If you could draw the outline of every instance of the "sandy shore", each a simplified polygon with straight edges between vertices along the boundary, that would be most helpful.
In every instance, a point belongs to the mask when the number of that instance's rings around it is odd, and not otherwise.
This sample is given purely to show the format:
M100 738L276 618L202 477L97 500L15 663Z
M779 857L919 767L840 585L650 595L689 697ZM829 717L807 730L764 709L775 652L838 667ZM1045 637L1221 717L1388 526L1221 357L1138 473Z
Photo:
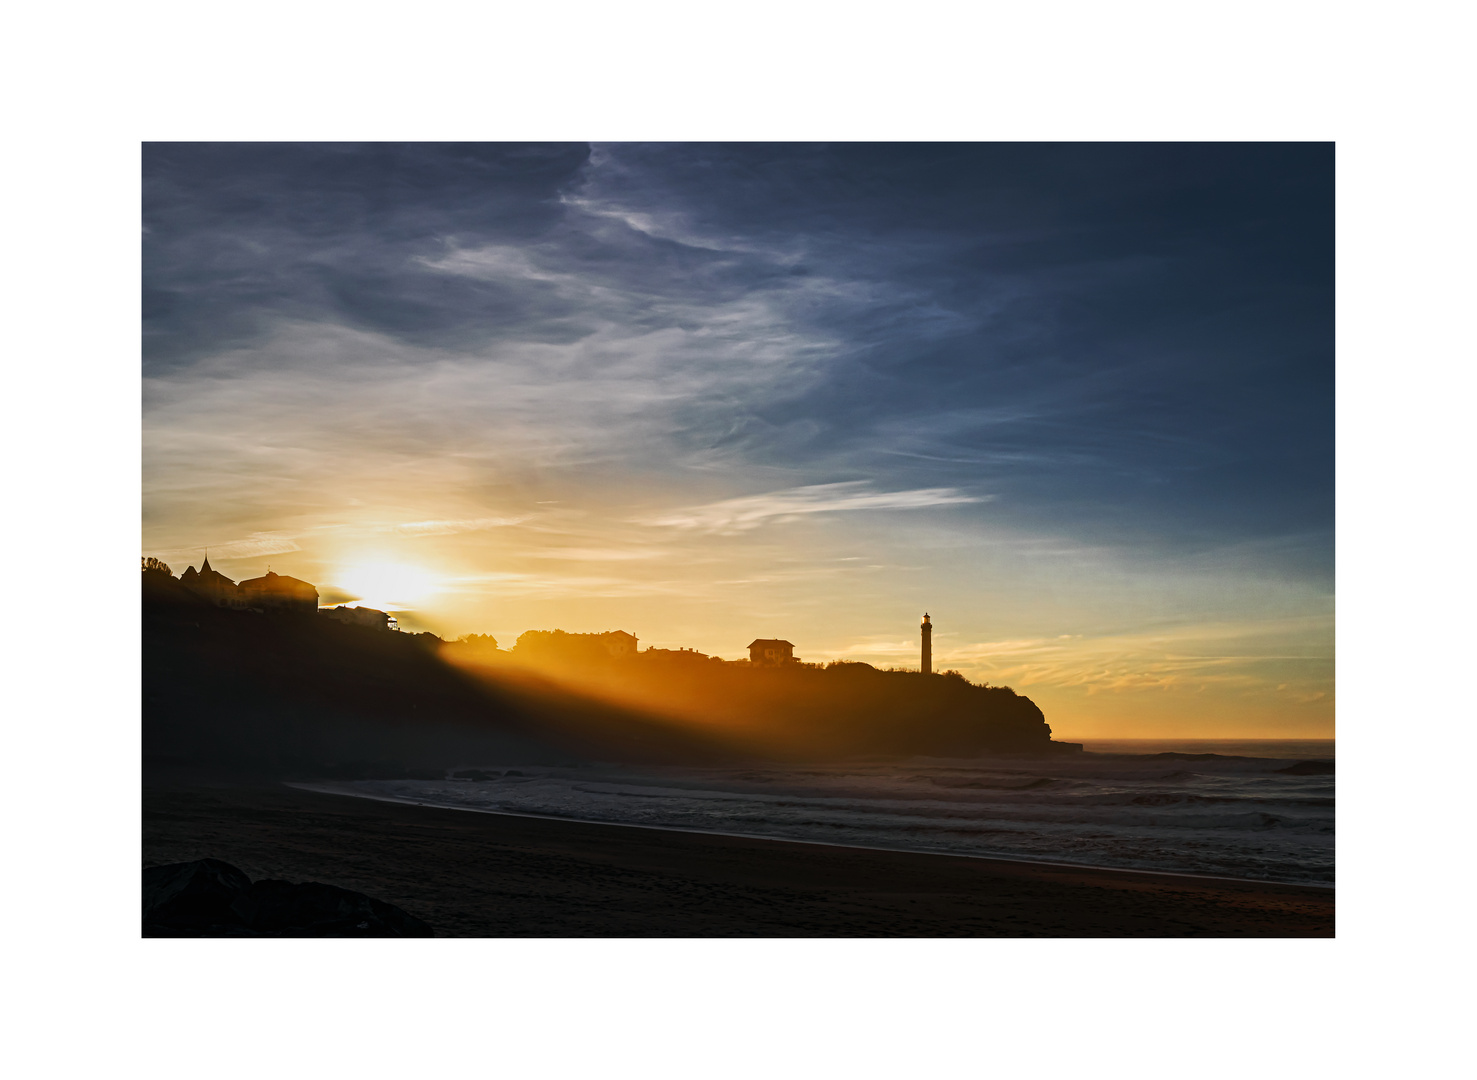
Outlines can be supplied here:
M274 783L173 778L146 782L143 799L143 866L214 857L234 864L251 876L323 881L388 901L430 923L441 936L631 937L943 937L947 936L1332 937L1335 902L1332 889L1045 866L948 856L877 851L523 818L394 804L298 790Z

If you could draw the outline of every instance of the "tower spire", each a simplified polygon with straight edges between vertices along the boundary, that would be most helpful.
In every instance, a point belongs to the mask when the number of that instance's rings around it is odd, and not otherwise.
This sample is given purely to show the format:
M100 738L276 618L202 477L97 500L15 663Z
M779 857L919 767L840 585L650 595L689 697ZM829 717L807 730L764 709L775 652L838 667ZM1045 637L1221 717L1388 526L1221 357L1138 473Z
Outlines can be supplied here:
M921 669L924 674L932 674L931 642L931 632L932 628L929 614L925 612L921 625Z

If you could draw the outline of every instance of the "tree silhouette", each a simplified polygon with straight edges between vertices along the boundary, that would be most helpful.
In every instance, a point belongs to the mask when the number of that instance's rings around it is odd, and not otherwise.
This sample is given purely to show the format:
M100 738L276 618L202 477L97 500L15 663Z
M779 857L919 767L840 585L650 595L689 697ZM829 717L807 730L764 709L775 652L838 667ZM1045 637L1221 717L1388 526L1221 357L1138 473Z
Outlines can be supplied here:
M158 558L150 556L142 558L142 571L161 571L167 575L173 576L171 569L168 565Z

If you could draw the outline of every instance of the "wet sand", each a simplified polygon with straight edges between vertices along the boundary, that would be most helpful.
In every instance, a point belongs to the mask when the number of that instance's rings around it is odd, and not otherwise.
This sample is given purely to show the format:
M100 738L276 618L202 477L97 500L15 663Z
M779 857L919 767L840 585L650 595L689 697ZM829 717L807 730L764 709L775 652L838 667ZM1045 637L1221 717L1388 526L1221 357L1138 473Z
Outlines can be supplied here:
M143 793L143 866L211 857L234 863L250 876L326 882L383 899L430 923L441 937L1333 937L1333 889L1037 865L943 855L901 853L515 817L387 803L293 789L273 782L150 778Z

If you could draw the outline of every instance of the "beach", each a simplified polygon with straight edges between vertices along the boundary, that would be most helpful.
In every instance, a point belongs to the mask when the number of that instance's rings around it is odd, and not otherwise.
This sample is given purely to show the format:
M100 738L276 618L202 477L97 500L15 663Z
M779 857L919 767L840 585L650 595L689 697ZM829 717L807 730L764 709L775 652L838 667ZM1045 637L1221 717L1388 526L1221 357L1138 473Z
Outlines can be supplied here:
M415 806L291 788L274 780L163 774L146 778L143 794L143 866L209 858L230 862L251 877L325 882L387 901L428 922L441 937L1329 937L1334 935L1334 890L1326 887L1203 878L746 838Z

